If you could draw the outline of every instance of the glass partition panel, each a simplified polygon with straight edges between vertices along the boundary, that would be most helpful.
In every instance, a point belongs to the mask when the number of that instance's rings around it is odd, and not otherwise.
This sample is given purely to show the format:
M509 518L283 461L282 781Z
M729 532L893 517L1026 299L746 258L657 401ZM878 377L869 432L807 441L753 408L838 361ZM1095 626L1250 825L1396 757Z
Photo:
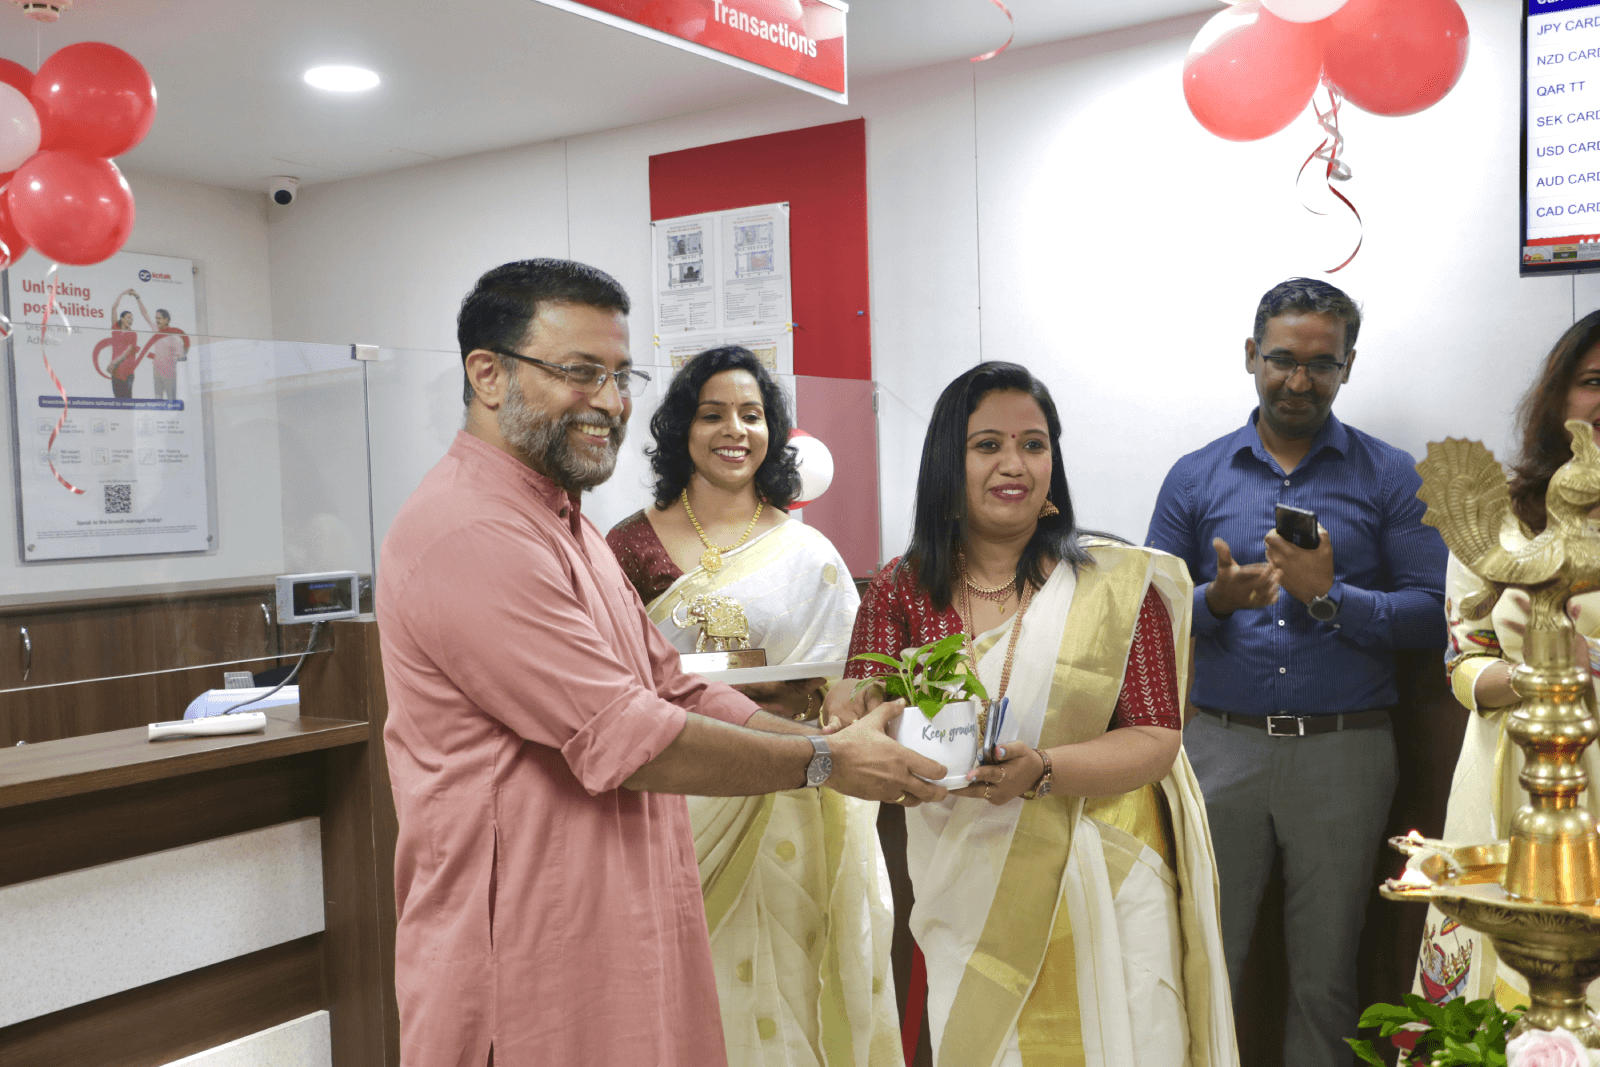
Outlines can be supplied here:
M214 666L259 672L304 649L310 627L280 628L271 589L275 575L341 569L371 574L372 556L363 371L348 347L128 331L29 327L19 326L7 345L8 402L0 419L8 443L10 492L0 494L0 691Z
M378 361L367 363L372 449L373 527L377 547L399 509L429 469L444 455L464 421L462 361L456 352L380 349ZM873 381L778 375L779 382L798 410L797 426L826 443L834 460L833 484L824 497L798 513L803 521L818 528L834 541L855 576L869 576L878 567L878 492L875 387ZM652 501L654 480L645 450L653 445L649 426L674 372L670 366L641 365L653 381L633 402L625 439L615 472L609 480L585 496L584 512L602 533Z

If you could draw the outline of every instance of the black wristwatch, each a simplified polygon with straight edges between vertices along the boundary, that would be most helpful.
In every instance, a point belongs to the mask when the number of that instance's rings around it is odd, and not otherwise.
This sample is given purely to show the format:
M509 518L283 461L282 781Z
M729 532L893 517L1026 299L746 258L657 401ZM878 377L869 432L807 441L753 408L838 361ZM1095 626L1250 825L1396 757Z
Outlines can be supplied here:
M1340 604L1329 595L1333 591L1331 586L1329 592L1315 597L1307 603L1307 610L1313 619L1320 622L1329 622L1336 618L1340 609Z
M814 747L814 754L806 769L806 786L813 788L821 787L832 773L833 763L830 750L826 739L820 736L808 735L807 739Z

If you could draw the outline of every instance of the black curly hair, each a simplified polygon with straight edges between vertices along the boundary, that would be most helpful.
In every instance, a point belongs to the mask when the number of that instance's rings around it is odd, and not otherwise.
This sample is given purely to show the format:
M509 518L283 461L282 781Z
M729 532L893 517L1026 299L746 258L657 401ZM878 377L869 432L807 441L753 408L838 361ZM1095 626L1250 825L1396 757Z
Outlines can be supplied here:
M654 492L656 509L665 511L676 501L695 471L688 449L689 432L699 407L701 390L710 378L725 371L742 368L754 377L760 390L768 432L768 451L754 478L757 495L769 505L787 511L800 489L797 452L788 442L793 426L790 403L781 386L753 352L739 345L712 348L696 355L677 371L649 424L656 446L646 450L656 478Z

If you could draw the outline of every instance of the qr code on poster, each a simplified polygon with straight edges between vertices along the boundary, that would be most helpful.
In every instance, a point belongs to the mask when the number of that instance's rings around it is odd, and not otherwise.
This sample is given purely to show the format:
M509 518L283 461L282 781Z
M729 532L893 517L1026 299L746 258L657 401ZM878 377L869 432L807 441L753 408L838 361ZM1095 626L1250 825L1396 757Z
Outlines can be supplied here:
M110 515L119 514L132 514L132 495L133 485L129 483L104 484L104 514Z

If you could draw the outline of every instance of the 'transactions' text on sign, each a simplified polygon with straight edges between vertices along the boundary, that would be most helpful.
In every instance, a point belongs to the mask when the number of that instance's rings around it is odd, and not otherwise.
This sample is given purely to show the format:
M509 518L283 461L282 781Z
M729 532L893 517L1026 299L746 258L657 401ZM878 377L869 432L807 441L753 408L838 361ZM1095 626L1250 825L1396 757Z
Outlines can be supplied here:
M1523 264L1556 264L1562 261L1600 260L1600 0L1527 0L1526 62L1525 229Z
M846 102L846 3L842 0L539 0L547 4L740 67L842 103Z

